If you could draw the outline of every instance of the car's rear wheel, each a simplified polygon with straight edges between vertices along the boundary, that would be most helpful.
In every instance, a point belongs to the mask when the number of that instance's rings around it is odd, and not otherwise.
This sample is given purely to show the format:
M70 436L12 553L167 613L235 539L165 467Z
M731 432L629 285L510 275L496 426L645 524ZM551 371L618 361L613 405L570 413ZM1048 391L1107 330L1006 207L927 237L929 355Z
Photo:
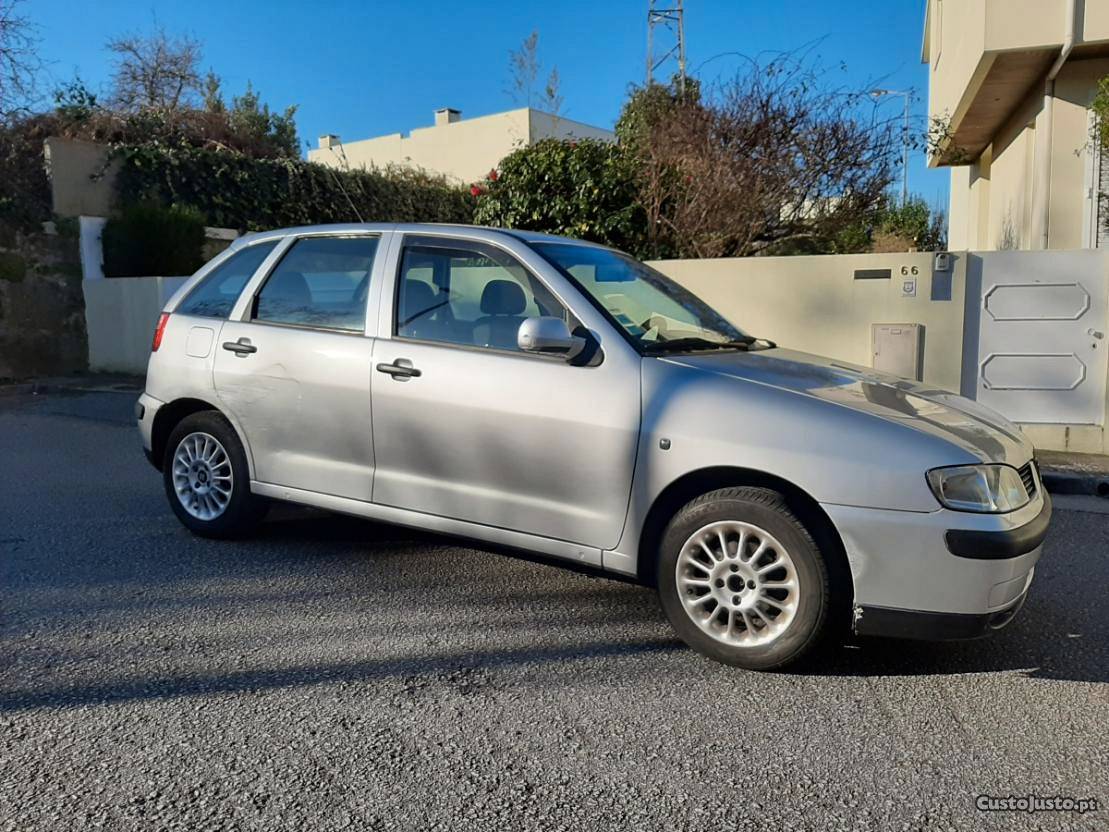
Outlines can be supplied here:
M203 411L186 416L172 431L167 444L163 467L164 484L172 509L183 524L197 535L218 538L238 537L252 530L263 517L268 507L268 501L250 493L249 472L243 447L234 429L223 415L215 411Z
M829 614L829 584L827 568L811 535L789 508L781 494L765 488L737 487L715 491L693 500L675 515L664 533L658 559L658 585L662 606L679 636L698 652L728 664L755 669L778 669L798 660L819 640Z

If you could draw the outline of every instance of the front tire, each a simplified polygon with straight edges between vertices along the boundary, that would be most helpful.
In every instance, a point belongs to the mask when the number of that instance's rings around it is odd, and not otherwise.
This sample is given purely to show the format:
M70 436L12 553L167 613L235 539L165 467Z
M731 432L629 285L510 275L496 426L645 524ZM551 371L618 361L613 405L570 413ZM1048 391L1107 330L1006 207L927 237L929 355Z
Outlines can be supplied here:
M761 670L779 669L799 660L818 641L825 628L831 600L827 567L813 538L788 507L782 495L766 488L734 487L711 492L690 502L674 516L663 534L659 555L657 581L661 604L676 632L689 646L704 655L730 665Z
M167 443L162 469L165 489L172 509L182 524L197 535L220 539L240 537L251 531L263 518L268 508L268 501L251 493L245 450L234 429L223 415L215 411L203 411L186 416L173 430Z

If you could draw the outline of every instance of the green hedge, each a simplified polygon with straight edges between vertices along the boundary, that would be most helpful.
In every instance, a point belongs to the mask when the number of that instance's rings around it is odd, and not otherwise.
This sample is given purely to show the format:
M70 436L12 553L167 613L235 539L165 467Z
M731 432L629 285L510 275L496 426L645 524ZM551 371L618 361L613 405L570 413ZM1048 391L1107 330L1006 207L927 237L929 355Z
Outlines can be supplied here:
M371 222L472 222L474 200L468 189L424 172L402 168L346 172L301 160L283 159L252 159L241 155L194 148L169 148L156 146L120 147L114 154L122 163L116 186L122 205L151 201L166 205L185 205L200 211L210 226L253 230L317 223L362 221Z
M619 145L598 140L576 140L544 139L532 145L517 149L503 159L478 190L475 220L478 224L539 231L589 240L608 245L639 255L647 251L647 218L640 201L633 157Z
M105 275L109 277L162 276L188 275L196 271L204 262L205 222L199 211L176 206L164 207L155 203L141 202L126 207L117 215L110 218L104 228L102 236Z

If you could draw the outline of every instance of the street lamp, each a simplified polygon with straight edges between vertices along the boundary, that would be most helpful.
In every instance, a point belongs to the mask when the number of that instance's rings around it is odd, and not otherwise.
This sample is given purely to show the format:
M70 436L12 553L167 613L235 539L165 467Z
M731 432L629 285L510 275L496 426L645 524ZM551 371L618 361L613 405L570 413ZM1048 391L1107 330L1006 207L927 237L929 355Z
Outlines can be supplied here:
M876 98L891 96L900 96L904 98L904 117L902 139L902 165L903 169L901 202L902 206L907 205L908 195L909 134L910 105L913 94L911 90L903 91L884 89L875 89L870 91L870 95Z

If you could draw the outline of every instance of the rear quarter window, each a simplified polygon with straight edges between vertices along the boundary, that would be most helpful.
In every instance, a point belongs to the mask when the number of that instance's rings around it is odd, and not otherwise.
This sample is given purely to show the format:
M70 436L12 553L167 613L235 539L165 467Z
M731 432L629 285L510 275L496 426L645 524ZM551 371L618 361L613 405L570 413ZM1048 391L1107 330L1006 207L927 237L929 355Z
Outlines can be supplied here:
M247 246L227 259L206 276L189 294L176 309L176 313L203 317L224 318L228 317L244 287L270 252L277 246L278 239Z

